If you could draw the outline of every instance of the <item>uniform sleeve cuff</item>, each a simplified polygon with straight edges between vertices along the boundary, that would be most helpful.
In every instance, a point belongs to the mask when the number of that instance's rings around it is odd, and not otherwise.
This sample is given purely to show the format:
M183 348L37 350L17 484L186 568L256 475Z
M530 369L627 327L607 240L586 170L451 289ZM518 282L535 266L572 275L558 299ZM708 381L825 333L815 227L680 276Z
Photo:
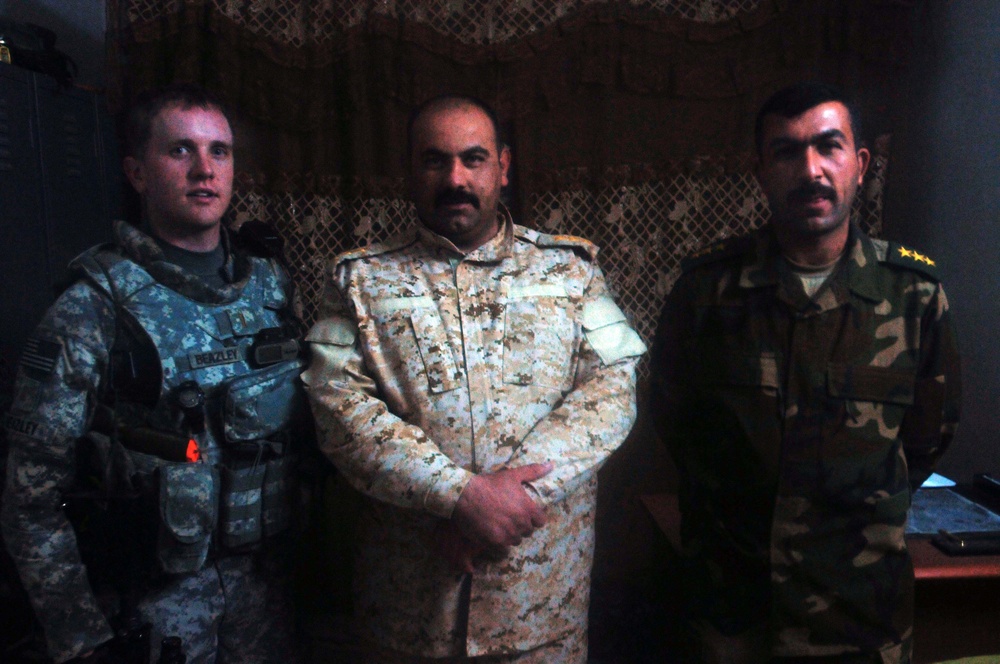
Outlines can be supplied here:
M438 478L427 492L424 498L424 508L430 513L442 518L450 518L459 499L465 487L474 475L470 472L458 467L454 467L442 471Z

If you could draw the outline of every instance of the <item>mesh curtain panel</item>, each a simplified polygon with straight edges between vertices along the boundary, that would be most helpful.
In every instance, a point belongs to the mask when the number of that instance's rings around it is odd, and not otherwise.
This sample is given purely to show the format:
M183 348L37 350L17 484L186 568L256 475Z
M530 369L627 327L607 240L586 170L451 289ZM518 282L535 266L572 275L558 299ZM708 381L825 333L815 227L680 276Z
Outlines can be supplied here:
M515 158L508 201L520 223L545 231L583 235L602 246L600 260L619 301L645 339L652 338L660 303L676 278L680 259L702 244L756 227L767 218L766 204L751 174L753 114L765 97L783 84L808 77L840 83L858 93L875 159L855 212L864 229L879 234L893 108L909 42L909 3L898 0L640 0L613 2L590 0L169 0L109 0L110 100L118 108L142 88L175 80L197 81L220 92L240 113L236 128L241 151L233 221L262 218L278 226L303 297L307 321L314 319L325 264L337 253L384 238L414 221L412 208L405 200L405 120L411 107L435 93L456 92L476 95L496 107Z

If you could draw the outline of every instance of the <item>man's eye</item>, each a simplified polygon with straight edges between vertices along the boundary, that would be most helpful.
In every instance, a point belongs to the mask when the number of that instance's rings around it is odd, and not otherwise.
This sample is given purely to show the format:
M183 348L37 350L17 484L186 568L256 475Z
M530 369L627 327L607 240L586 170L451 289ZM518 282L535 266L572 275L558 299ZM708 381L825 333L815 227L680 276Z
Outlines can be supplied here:
M228 149L223 147L217 147L212 150L212 153L215 157L222 158L229 156L230 153Z
M463 163L468 167L475 167L480 165L486 161L483 155L477 155L473 155L467 156L463 159Z
M432 156L424 158L423 163L424 167L434 169L442 167L444 163L444 159L439 156Z
M170 154L176 156L183 156L189 153L189 149L185 146L176 146L171 149Z

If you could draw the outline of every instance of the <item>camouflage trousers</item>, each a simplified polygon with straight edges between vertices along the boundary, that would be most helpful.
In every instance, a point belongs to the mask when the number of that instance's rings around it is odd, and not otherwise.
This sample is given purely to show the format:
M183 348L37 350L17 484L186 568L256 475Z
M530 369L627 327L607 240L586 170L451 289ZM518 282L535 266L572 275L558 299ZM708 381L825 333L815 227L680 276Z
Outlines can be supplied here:
M158 658L161 640L165 636L180 636L189 664L296 664L302 661L294 632L294 614L291 594L290 559L281 548L221 558L196 573L158 582L144 595L136 607L141 619L152 623L152 662Z
M586 664L588 656L587 631L583 628L559 640L548 643L531 650L509 655L491 655L476 657L427 658L391 651L384 650L367 655L363 660L365 664Z

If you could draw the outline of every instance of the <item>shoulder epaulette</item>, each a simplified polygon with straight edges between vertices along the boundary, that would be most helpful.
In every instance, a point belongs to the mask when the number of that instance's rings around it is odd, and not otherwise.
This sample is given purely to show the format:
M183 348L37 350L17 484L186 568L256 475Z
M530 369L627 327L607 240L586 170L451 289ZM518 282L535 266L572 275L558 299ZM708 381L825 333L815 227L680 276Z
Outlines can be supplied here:
M101 287L105 291L110 293L113 289L110 280L110 272L115 265L126 260L116 245L109 243L92 246L78 255L69 262L68 270L74 280L82 276Z
M744 253L752 242L751 236L738 236L711 243L702 247L681 260L681 269L685 272L699 266L733 256Z
M71 263L71 267L80 272L94 284L103 289L115 302L123 302L144 289L158 282L146 268L124 254L119 246L111 245L101 245L80 255Z
M582 252L593 261L596 257L599 251L599 249L596 244L584 238L570 235L553 235L542 233L528 229L523 229L518 235L540 247L560 247L576 249Z
M65 278L57 285L56 290L62 292L74 284L81 278L87 279L101 287L106 292L112 290L108 280L108 270L116 263L125 259L113 244L107 243L94 246L81 252L68 263Z
M372 243L366 247L361 247L338 254L334 259L331 264L334 268L338 265L346 261L355 260L379 255L391 252L407 246L415 241L416 237L416 231L412 229L381 242Z
M940 281L940 276L936 261L916 251L894 242L886 242L886 249L884 258L880 257L882 262L892 265L913 270L935 281Z

